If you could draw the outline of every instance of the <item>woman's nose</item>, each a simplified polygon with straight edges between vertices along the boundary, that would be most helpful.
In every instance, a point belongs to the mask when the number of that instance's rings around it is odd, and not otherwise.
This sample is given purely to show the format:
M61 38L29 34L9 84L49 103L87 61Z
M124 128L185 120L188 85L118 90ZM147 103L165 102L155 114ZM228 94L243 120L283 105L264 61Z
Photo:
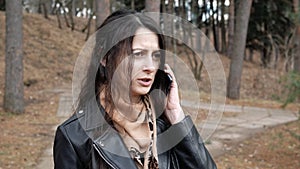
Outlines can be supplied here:
M143 71L145 71L149 73L154 72L156 68L155 65L155 64L152 58L152 55L151 54L147 56L144 62Z

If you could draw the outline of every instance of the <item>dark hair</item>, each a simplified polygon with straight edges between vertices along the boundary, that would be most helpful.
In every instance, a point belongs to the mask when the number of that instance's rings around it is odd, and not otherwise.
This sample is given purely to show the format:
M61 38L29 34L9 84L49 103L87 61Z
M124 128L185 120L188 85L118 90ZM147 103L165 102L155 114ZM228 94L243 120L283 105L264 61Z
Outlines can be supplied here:
M96 35L96 41L91 60L86 77L79 95L78 102L76 109L77 111L82 109L87 106L88 102L96 99L98 104L100 103L99 96L100 92L105 88L105 105L108 106L108 110L113 110L114 106L111 94L111 84L114 73L118 65L124 58L132 53L132 44L134 36L138 28L144 27L157 34L159 46L163 52L160 61L159 69L156 74L154 83L153 83L151 91L155 88L161 88L160 81L162 77L162 72L165 62L165 57L164 52L165 48L164 37L160 28L154 20L142 13L138 13L132 10L120 10L113 13L109 16L106 19L97 30ZM131 72L133 61L129 56L128 72ZM156 101L161 100L156 98Z

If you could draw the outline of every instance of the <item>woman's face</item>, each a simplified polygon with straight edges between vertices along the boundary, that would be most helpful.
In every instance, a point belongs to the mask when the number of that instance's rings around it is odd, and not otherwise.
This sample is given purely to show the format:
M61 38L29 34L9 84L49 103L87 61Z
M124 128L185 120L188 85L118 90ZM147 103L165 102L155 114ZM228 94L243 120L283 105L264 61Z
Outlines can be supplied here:
M161 54L158 42L158 36L153 32L146 28L138 28L133 39L132 46L133 53L132 55L134 62L132 71L131 92L131 97L139 97L148 93L154 81L155 75L159 67L160 62Z

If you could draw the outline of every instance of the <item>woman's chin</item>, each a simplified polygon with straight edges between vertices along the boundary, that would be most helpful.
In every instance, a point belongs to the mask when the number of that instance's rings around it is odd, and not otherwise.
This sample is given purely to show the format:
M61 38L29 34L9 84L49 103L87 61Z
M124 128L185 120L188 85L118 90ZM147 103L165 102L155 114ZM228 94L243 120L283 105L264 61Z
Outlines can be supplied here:
M141 89L134 91L133 95L138 96L142 96L148 94L150 90L150 88L141 88Z

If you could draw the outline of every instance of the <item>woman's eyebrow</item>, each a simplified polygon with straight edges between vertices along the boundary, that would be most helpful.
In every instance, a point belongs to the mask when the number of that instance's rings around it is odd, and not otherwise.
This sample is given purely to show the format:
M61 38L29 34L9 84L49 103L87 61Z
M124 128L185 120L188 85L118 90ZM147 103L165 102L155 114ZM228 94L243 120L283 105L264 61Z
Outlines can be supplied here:
M136 48L132 49L133 51L137 50L146 51L150 51L148 49L140 48ZM153 50L152 53L156 52L160 52L162 50L160 49L156 49L158 50Z
M134 48L131 50L147 50L149 49L139 48Z

